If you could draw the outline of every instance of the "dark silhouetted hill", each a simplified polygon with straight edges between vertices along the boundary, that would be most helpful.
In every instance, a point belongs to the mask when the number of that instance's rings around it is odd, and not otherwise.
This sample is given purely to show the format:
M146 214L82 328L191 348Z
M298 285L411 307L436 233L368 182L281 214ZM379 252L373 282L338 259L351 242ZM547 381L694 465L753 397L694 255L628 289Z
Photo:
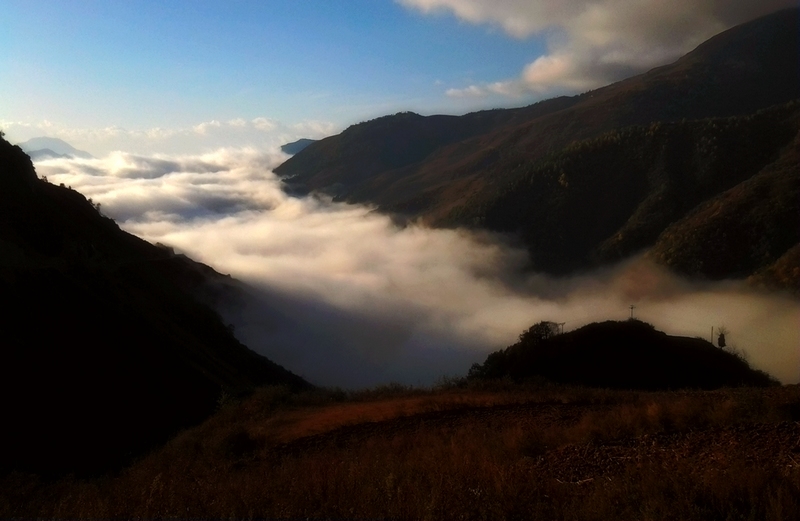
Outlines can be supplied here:
M720 257L713 260L687 252L688 261L663 251L670 233L660 239L670 226L691 215L703 217L701 204L744 202L753 185L741 185L737 198L722 195L758 174L781 168L786 175L765 174L758 188L774 195L797 178L797 170L782 168L799 128L796 100L800 99L800 8L778 12L730 29L712 38L676 62L578 96L552 99L525 108L479 112L460 116L429 116L401 113L352 126L340 134L312 144L276 169L293 190L324 190L338 200L376 204L380 210L432 225L478 227L518 234L530 250L533 268L559 274L613 261L659 244L656 257L680 270L712 278L747 276L766 269L798 241L798 219L782 220L783 213L767 209L763 222L778 227L756 250L716 248L699 255ZM727 221L715 220L714 233L724 227L741 225L757 234L753 212L737 221L732 210ZM669 244L691 253L702 250L701 235L695 238Z
M490 354L483 364L474 364L469 373L469 378L486 379L510 378L517 381L538 377L558 383L610 388L651 390L693 388L700 389L715 389L720 387L777 385L777 381L765 373L752 369L742 357L717 347L704 339L672 336L656 330L649 324L634 319L623 322L610 321L590 324L574 331L558 334L554 324L546 322L538 323L522 334L518 343Z
M0 407L4 441L0 448L0 469L14 468L42 472L96 472L112 469L183 428L200 422L215 410L221 396L242 394L260 384L282 384L297 389L310 386L304 380L240 344L215 312L195 298L205 285L220 275L208 267L122 231L80 193L39 180L28 156L19 148L0 139L0 371Z

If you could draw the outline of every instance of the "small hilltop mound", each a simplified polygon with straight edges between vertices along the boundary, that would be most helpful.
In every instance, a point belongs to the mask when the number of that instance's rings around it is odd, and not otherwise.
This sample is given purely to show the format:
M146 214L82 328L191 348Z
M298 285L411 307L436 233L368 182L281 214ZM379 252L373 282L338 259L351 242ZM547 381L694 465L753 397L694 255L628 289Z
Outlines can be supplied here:
M651 390L688 388L711 389L741 386L769 386L778 383L769 374L751 368L742 355L716 347L704 339L668 335L637 319L622 322L612 321L590 324L571 332L558 334L557 324L550 322L540 322L525 331L518 342L505 349L491 353L483 364L474 364L469 372L469 379L496 379L508 377L516 382L538 376L557 383L624 389L638 389Z

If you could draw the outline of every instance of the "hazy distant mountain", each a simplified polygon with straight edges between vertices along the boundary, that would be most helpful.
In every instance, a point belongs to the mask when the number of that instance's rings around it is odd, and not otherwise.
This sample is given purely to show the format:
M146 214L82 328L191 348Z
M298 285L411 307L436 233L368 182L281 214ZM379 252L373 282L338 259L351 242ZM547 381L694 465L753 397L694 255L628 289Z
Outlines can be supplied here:
M295 389L309 386L303 379L241 345L216 312L196 298L218 286L222 275L166 248L155 246L119 229L114 221L104 216L80 193L39 180L28 155L0 138L0 310L0 408L3 412L4 442L0 447L0 471L10 468L49 472L97 471L112 468L164 440L179 429L202 421L218 407L219 400L226 395L235 396L259 384L281 384Z
M800 97L800 8L784 10L730 29L712 38L676 62L578 96L550 99L525 108L479 112L460 116L421 116L408 112L361 123L311 145L276 169L296 189L325 191L344 201L377 204L380 210L438 226L482 227L517 234L529 248L534 268L561 274L619 258L669 242L661 233L705 204L728 204L737 199L721 195L760 173L780 168L784 173L765 175L758 190L777 181L791 195L798 188L798 170L771 164L786 160L798 131L798 105L791 103ZM681 232L682 242L670 241L670 246L699 253L684 260L660 246L655 256L679 270L714 277L738 277L764 272L800 239L797 218L785 219L799 205L797 198L777 208L762 200L764 221L754 227L755 218L734 212L714 226L717 249L696 234ZM732 239L743 235L725 233L728 227L756 231L775 226L777 233L761 233L756 244ZM715 255L734 256L718 262L709 260ZM743 185L742 194L755 188Z
M44 137L35 137L17 145L34 160L41 159L65 157L71 157L91 159L93 156L87 152L76 149L66 142L58 138Z
M282 151L288 154L293 155L301 151L311 144L317 140L302 138L296 141L282 145L281 148Z

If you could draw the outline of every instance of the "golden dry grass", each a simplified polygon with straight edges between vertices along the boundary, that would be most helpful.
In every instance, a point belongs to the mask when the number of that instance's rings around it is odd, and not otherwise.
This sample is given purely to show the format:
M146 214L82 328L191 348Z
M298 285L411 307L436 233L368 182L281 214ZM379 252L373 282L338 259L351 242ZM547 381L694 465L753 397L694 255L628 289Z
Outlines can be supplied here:
M228 404L204 424L186 431L118 475L88 480L69 478L47 483L34 476L9 475L0 482L0 518L275 519L791 519L800 514L800 434L797 418L800 395L797 387L673 393L647 393L542 387L526 388L499 385L492 389L448 389L433 391L394 389L362 394L319 393L296 396L274 388L263 389L240 403Z

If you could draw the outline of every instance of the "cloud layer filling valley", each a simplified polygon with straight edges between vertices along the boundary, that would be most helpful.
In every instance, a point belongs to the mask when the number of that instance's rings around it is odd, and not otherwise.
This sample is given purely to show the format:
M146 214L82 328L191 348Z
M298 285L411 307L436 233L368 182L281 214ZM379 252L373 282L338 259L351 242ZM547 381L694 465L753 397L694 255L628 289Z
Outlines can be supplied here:
M146 157L116 152L100 160L61 159L38 162L37 171L53 182L72 186L94 201L123 228L150 241L163 243L250 284L252 297L244 308L219 310L245 344L317 384L356 387L391 382L428 385L443 375L462 375L489 352L512 344L523 330L539 320L566 322L567 331L592 321L628 318L630 304L636 304L636 316L670 333L709 338L711 326L727 326L729 343L746 351L752 363L786 382L800 382L800 331L797 326L800 308L797 300L755 293L737 282L691 284L639 258L593 273L562 279L523 273L526 253L509 247L498 237L459 230L433 230L412 226L398 229L390 220L366 207L333 203L317 197L295 198L285 195L271 170L287 157L278 151L266 153L251 149L224 149L202 156Z

